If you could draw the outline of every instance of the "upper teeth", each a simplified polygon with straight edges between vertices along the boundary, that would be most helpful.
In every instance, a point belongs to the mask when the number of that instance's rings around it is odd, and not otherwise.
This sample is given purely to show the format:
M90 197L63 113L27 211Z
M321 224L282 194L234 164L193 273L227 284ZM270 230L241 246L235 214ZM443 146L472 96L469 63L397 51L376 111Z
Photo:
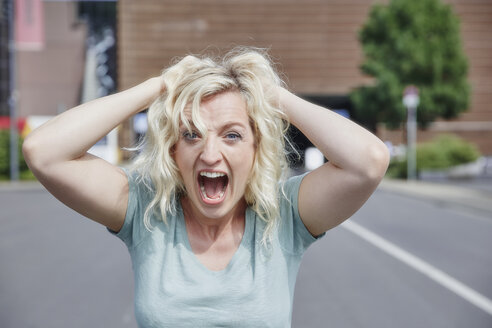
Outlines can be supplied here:
M203 171L205 172L200 172L200 176L202 176L210 178L214 178L226 176L225 175L224 173L216 172L207 172Z

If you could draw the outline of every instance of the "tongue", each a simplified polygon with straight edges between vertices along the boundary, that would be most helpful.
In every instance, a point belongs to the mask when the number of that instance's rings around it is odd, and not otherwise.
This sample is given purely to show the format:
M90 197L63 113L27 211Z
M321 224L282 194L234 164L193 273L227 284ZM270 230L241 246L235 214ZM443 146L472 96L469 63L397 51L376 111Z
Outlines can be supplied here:
M224 189L226 178L224 177L215 178L211 178L203 177L203 182L206 194L208 198L212 198L212 199L221 197L220 196L220 194Z

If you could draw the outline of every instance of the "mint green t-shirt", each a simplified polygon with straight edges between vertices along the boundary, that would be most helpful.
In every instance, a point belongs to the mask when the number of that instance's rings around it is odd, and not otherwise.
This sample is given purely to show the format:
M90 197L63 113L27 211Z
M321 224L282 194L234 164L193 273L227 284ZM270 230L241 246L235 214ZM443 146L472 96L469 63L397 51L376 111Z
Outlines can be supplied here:
M280 208L281 220L269 248L265 248L261 243L265 224L250 207L246 211L245 231L239 247L226 268L218 272L207 269L198 259L191 250L181 208L178 201L177 216L167 215L167 223L151 218L153 228L150 232L144 227L143 218L146 207L152 196L143 183L138 183L134 176L129 176L129 201L124 225L116 235L125 242L130 252L135 280L135 316L140 327L290 327L294 288L301 258L308 246L316 240L308 231L300 219L297 206L298 192L302 176L290 178L285 184L284 189L288 199L281 197Z

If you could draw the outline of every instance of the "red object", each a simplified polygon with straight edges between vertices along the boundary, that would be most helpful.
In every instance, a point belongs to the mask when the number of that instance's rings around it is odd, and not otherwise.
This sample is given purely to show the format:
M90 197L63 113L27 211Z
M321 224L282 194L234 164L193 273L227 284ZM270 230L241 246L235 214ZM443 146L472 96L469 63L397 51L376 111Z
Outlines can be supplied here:
M44 16L42 0L15 0L15 38L16 48L19 50L41 50L44 45Z
M6 116L0 116L0 130L6 130L10 129L10 118ZM17 121L17 129L19 133L23 130L26 123L26 119L24 118L18 118Z
M405 88L403 94L405 95L403 96L410 95L418 95L419 93L418 87L411 85Z

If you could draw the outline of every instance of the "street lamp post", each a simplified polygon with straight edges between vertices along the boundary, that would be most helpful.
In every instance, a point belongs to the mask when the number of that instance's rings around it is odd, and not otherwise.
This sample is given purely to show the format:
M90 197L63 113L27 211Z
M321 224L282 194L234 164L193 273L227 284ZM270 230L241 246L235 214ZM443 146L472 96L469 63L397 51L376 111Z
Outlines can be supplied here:
M15 57L16 55L15 50L14 27L14 8L15 4L14 0L7 1L8 37L9 61L9 88L10 94L8 102L9 107L10 131L10 180L15 181L19 179L18 141L17 122L16 104L15 73Z
M403 100L404 104L407 109L407 121L406 125L407 129L407 180L414 180L417 178L416 169L416 146L417 132L416 111L419 101L418 89L414 86L407 86L404 91Z

